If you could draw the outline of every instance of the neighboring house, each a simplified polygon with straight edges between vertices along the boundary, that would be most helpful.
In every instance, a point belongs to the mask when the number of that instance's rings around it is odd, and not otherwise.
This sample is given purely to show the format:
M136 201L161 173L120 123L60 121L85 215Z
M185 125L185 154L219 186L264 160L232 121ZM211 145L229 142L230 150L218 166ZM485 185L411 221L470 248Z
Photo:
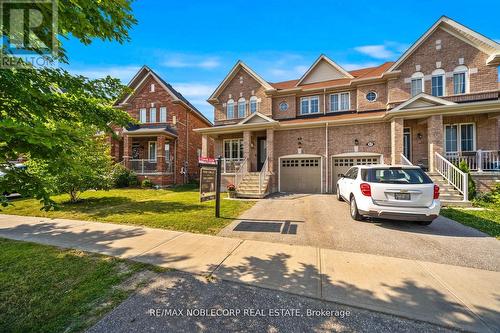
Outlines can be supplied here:
M199 173L198 160L201 153L202 141L202 135L194 132L194 128L209 128L213 124L187 100L169 84L147 66L143 66L133 78L128 85L132 92L116 101L115 106L129 113L139 123L128 127L116 129L117 139L111 139L111 152L115 161L124 163L127 168L136 172L140 180L147 178L151 179L153 183L162 186L177 184L182 184L192 179L197 179ZM213 149L213 143L207 142L207 149Z
M215 108L215 127L195 130L215 140L215 154L224 157L224 182L235 182L240 196L259 196L276 191L287 192L328 193L335 192L336 179L350 167L357 164L384 163L392 164L411 163L420 165L431 172L444 174L461 191L463 176L447 163L465 160L474 171L481 186L499 178L500 104L499 96L498 67L500 63L500 45L493 41L446 17L442 17L427 31L395 62L387 62L375 67L347 71L326 56L321 55L300 79L270 84L241 61L237 63L208 100ZM202 154L208 154L204 147Z

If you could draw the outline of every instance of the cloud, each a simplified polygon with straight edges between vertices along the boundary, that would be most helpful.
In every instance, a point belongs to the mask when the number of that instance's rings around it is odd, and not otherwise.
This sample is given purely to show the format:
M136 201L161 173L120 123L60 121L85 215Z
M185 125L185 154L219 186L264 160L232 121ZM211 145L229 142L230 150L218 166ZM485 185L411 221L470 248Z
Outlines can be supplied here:
M165 57L165 59L160 64L165 67L176 68L190 68L213 69L222 65L218 57L208 57L196 55L182 54L173 54Z
M101 78L109 76L120 79L124 83L128 83L132 78L139 70L142 66L130 65L125 66L113 66L99 67L77 68L68 68L67 70L71 73L75 75L81 75L93 79Z
M296 78L301 76L306 72L309 67L304 65L297 65L290 68L270 68L268 71L270 75L274 79L296 79Z
M379 59L394 59L400 54L408 48L408 45L406 44L395 42L385 42L384 44L372 45L359 46L354 48L355 50L372 58Z
M172 83L173 87L186 97L202 98L203 101L209 97L215 90L217 86L216 84L208 84L192 82L185 83Z

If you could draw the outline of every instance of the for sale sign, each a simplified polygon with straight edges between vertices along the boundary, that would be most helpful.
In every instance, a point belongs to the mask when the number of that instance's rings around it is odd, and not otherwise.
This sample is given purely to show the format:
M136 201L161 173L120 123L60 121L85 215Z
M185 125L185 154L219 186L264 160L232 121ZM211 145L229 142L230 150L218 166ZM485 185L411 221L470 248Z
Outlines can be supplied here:
M202 167L200 170L200 201L202 202L216 199L216 185L217 169L214 167Z

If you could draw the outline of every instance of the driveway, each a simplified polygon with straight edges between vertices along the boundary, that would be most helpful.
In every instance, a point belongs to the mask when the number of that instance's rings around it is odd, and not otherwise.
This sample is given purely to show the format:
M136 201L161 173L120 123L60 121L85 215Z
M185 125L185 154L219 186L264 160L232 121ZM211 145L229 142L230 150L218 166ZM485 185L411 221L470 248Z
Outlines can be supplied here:
M500 271L500 242L494 238L441 216L429 226L420 226L410 222L381 220L360 222L351 220L347 203L337 201L333 195L296 195L275 196L258 202L250 209L241 215L240 220L236 220L221 231L220 236L320 247L352 252L365 253L426 261L496 271Z

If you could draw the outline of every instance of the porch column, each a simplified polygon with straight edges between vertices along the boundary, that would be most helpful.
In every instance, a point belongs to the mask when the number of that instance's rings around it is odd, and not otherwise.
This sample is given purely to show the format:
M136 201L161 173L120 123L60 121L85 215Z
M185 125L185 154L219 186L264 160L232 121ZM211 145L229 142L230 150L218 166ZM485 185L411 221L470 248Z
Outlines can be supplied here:
M156 146L157 151L156 158L157 161L156 170L159 174L165 172L165 143L166 139L165 135L158 135L157 138Z
M246 165L247 169L246 171L250 172L251 170L251 163L250 148L251 142L251 131L244 131L243 134L243 158L248 160L247 161Z
M201 156L204 157L209 157L208 154L208 135L204 134L202 136L202 141Z
M129 169L131 168L131 164L130 160L132 157L132 138L131 138L127 135L123 135L123 139L124 143L123 147L124 151L123 158L124 162L124 166Z
M274 172L274 149L273 151L274 145L274 129L267 129L266 132L266 147L268 162L268 170L272 175Z
M428 118L427 121L428 148L429 171L434 172L435 151L442 155L443 153L443 120L442 115L433 115Z
M403 134L404 120L401 118L396 118L391 121L391 163L392 165L396 164L400 164L401 156L403 152Z

